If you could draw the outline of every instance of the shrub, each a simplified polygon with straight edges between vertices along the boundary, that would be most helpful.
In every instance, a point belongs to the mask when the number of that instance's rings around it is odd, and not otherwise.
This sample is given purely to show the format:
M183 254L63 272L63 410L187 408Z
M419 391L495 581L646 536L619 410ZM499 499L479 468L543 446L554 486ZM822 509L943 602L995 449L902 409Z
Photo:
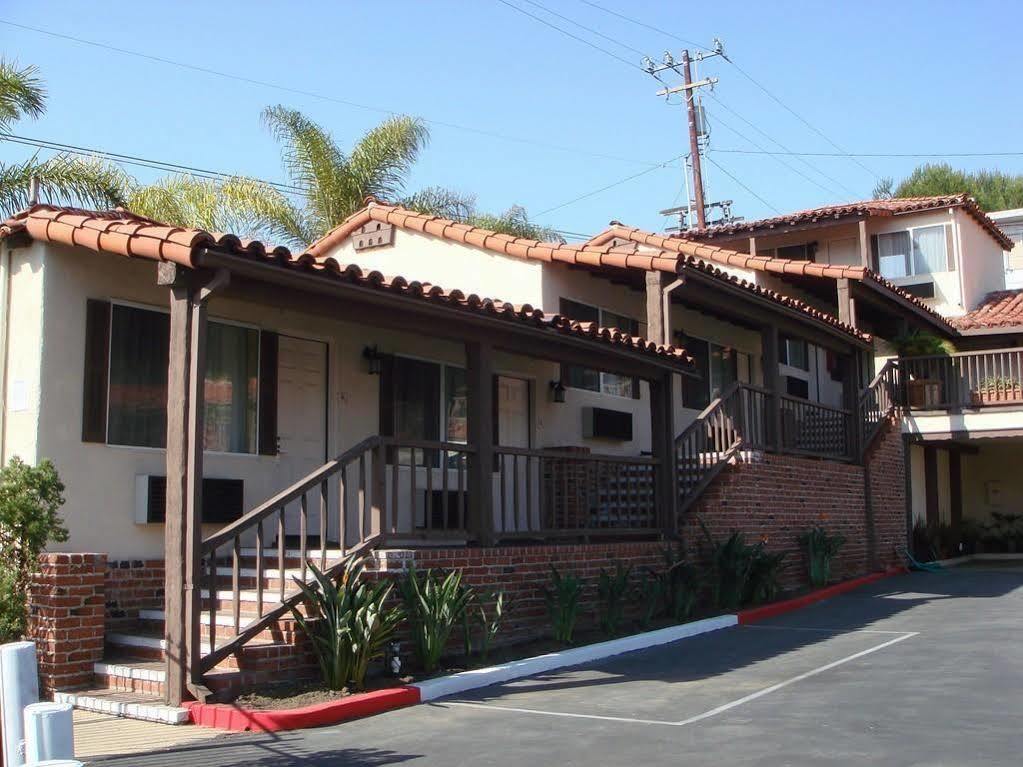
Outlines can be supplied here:
M46 459L35 467L27 465L15 456L0 472L0 560L4 563L3 576L0 580L0 644L23 637L27 621L27 596L32 574L35 570L39 555L49 543L67 541L68 534L58 513L64 502L64 487L52 463Z
M452 571L442 577L430 570L420 577L413 566L401 584L401 589L409 616L414 647L422 670L428 673L436 670L455 626L463 620L468 605L473 596L473 590L462 585L462 571Z
M370 662L382 656L384 649L404 616L400 607L385 608L385 604L391 591L391 585L383 582L371 586L363 580L364 558L350 557L344 562L341 576L337 584L313 565L309 564L315 583L314 587L296 578L296 582L305 596L307 616L293 607L292 613L296 621L312 642L325 684L331 689L339 690L350 685L357 690L363 689Z
M820 588L827 585L830 581L831 565L833 560L845 542L845 537L840 534L831 535L819 524L799 536L799 542L806 550L809 580L813 587Z
M602 630L609 635L617 634L622 623L632 570L631 566L626 567L620 562L616 562L614 571L608 571L602 568L599 574L598 583L598 596L601 602L601 610L600 623Z
M504 592L497 592L484 601L492 603L492 610L488 613L483 600L477 600L476 618L480 631L480 642L479 647L481 660L486 663L493 640L499 632L506 610Z
M662 575L663 581L662 589L666 614L676 621L684 621L690 617L696 605L701 585L701 580L698 570L686 560L681 547L676 551L668 547L663 552L665 567Z
M637 588L637 596L641 606L641 611L639 621L641 627L645 629L649 627L655 619L664 613L664 590L662 574L652 569L648 569L644 574Z
M741 605L747 594L747 586L756 555L756 546L746 545L744 535L736 530L723 542L716 543L711 540L711 551L710 570L712 601L718 609L735 610ZM709 532L703 528L709 539Z
M763 542L755 544L744 596L744 602L757 604L771 601L777 597L781 590L780 581L781 574L786 568L786 552L772 553L765 550Z
M570 644L577 619L580 599L583 588L581 581L574 574L561 575L553 563L550 567L552 575L551 586L542 588L552 624L553 634L556 641Z

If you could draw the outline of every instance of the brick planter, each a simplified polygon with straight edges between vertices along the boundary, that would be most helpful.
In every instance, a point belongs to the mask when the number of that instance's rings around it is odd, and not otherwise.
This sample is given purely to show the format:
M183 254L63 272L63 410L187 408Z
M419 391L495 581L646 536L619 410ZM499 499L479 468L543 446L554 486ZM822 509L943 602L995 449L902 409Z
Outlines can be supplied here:
M30 587L29 636L37 645L41 692L50 693L59 689L69 689L89 685L93 678L93 664L102 659L104 646L105 616L105 586L106 554L44 554L40 556L39 568Z

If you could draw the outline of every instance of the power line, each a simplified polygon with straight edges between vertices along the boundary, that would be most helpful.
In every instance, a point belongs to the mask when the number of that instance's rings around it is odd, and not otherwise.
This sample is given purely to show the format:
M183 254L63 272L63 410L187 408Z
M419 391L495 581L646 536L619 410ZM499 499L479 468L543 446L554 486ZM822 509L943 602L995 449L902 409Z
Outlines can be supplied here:
M615 38L583 24L568 17L534 0L519 0L540 9L547 13L571 24L614 44L633 52L641 56L645 56L646 52L642 51Z
M92 47L216 77L316 99L323 101L390 116L403 114L398 111L339 98L325 94L235 74L142 52L19 23L0 18L0 24L79 44ZM540 147L553 150L636 165L655 167L656 163L549 143L534 139L506 134L466 125L428 118L420 118L430 125L456 130L505 141Z
M663 162L657 166L644 170L640 172L618 180L609 184L542 211L536 214L538 217L560 209L630 181L657 170L667 167L683 157L685 155L679 155Z
M857 157L890 158L960 158L983 157L1014 157L1023 156L1023 151L1015 152L959 152L937 153L864 153L793 152L793 151L778 152L760 149L759 151L742 149L715 149L715 151L723 153L746 154L770 154L800 157L827 157L834 158Z
M630 67L645 73L644 69L637 64L614 53L592 42L550 22L506 0L496 0L500 3L540 23L565 35L572 39L608 56ZM578 26L585 28L580 24L572 22Z
M695 42L687 40L667 31L632 18L608 8L590 0L579 0L584 4L648 30L656 32L674 39L686 45L705 51L713 50Z
M705 158L732 180L758 200L777 214L781 215L782 211L777 208L758 194L717 162L708 154Z
M791 152L786 146L766 132L753 122L737 111L733 109L710 92L706 94L724 109L772 143L779 147L786 152ZM859 194L851 189L840 181L824 172L805 159L797 156L797 159L813 171L855 197Z

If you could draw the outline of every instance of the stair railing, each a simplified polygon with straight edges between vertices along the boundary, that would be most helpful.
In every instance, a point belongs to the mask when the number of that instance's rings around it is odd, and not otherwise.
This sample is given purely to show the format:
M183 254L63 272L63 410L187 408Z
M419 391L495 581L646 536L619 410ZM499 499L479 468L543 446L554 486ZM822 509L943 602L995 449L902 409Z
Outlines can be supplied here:
M861 457L867 451L877 437L888 418L897 410L902 402L900 368L897 360L892 359L887 362L860 394L858 409L861 417L859 446Z

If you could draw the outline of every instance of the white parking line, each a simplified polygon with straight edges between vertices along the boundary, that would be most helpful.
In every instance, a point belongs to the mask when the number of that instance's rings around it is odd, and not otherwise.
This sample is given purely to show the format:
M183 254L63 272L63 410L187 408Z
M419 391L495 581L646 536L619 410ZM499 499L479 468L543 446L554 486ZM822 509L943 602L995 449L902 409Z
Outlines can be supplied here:
M794 631L819 632L838 634L850 634L859 633L885 635L902 635L910 633L921 633L893 630L859 629L815 627L794 626L753 623L751 624L740 624L740 629L760 629Z
M657 725L681 727L708 719L802 681L881 650L918 635L920 632L900 632L899 636L869 648L795 676L733 701L680 721L667 721L566 712L560 712L504 706L476 702L460 701L445 701L435 704L441 706L453 706L495 711L530 714L568 718L587 719L635 724Z

